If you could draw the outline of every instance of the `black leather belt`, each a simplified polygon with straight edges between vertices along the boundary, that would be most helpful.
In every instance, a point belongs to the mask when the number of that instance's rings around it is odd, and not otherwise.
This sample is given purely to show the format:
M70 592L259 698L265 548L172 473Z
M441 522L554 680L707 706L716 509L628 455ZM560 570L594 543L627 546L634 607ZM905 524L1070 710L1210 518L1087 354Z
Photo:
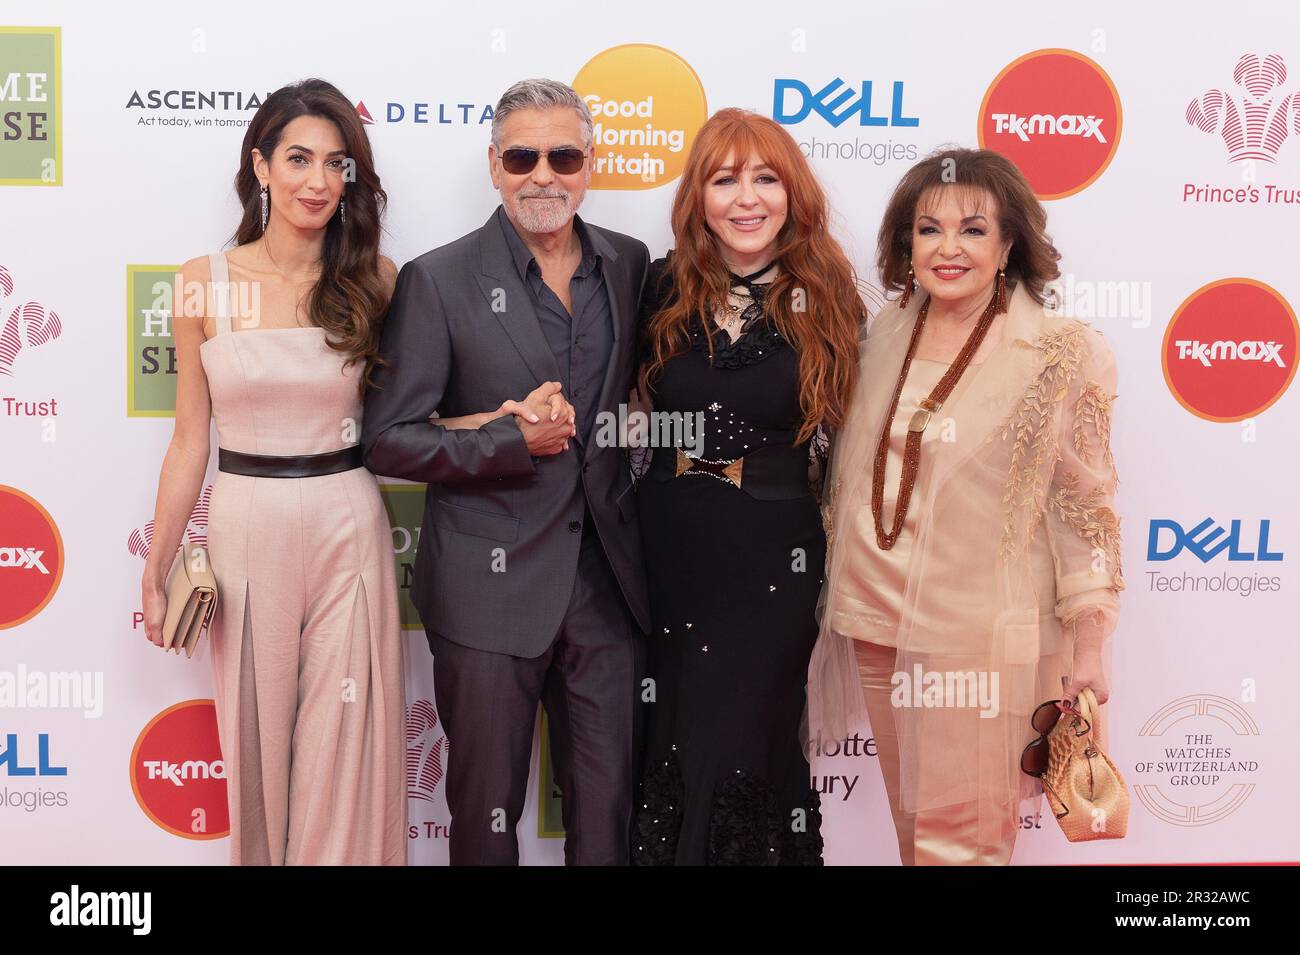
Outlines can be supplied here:
M720 480L761 500L789 500L812 495L808 479L808 452L805 444L793 447L764 447L736 459L714 460L690 457L678 448L657 448L647 476L661 482L684 478Z
M299 478L329 475L363 467L363 453L359 444L346 448L320 454L288 456L255 455L219 448L218 469L224 472L249 476L273 478Z

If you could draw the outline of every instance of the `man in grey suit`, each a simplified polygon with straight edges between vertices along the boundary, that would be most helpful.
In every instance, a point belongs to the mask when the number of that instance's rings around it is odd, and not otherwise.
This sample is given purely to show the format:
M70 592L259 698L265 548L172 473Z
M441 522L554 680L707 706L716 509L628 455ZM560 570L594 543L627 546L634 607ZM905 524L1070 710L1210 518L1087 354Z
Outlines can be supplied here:
M401 270L383 331L381 352L387 359L365 401L362 437L366 464L373 472L428 483L412 592L433 652L436 702L449 738L448 801L452 815L451 864L517 864L516 828L524 802L538 700L547 712L556 779L563 795L566 863L626 864L633 783L637 694L649 617L634 494L623 449L597 446L595 422L602 411L616 413L633 382L638 305L649 258L642 241L585 223L575 215L588 187L593 159L591 114L571 87L544 79L512 85L496 106L488 155L491 177L503 203L480 229L411 261ZM568 404L557 421L535 395L531 414L480 414L547 382L559 382Z

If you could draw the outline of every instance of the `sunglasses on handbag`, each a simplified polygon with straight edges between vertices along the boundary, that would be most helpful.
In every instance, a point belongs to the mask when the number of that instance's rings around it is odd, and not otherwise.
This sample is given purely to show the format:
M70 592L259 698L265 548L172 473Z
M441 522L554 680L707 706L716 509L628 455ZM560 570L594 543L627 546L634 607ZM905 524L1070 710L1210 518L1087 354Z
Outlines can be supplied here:
M518 147L510 147L501 152L502 164L506 172L516 175L528 174L533 171L542 155L541 151L532 148ZM550 168L557 174L566 175L575 173L582 169L586 155L584 151L576 147L558 147L545 153Z
M1030 718L1031 726L1040 735L1024 747L1020 760L1021 771L1027 775L1042 780L1046 788L1048 783L1043 778L1048 769L1050 752L1048 741L1048 736L1055 727L1060 718L1064 715L1058 706L1061 700L1052 700L1039 705ZM1075 735L1083 736L1092 730L1087 720L1076 714L1073 718L1076 726L1081 723L1084 728Z
M1030 724L1039 736L1028 743L1021 755L1021 772L1044 782L1042 786L1056 796L1056 792L1043 776L1047 776L1050 753L1048 746L1048 735L1056 726L1063 714L1057 704L1062 700L1054 699L1044 703L1040 703L1030 718ZM1074 715L1074 725L1084 724L1084 731L1075 735L1086 735L1092 728L1082 716ZM1066 808L1067 814L1071 810Z

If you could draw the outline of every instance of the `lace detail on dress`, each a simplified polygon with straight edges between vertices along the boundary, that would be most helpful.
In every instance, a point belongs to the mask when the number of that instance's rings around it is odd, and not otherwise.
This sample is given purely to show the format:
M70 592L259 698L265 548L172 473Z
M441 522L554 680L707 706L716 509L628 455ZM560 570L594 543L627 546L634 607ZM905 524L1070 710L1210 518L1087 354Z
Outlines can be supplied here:
M713 368L732 369L758 363L786 344L764 307L767 286L741 280L750 298L749 303L740 314L741 332L735 340L707 316L700 316L691 332L692 349L708 354L711 337L713 352L710 362Z
M780 863L783 828L773 791L768 783L740 770L717 786L710 823L708 859L709 865L736 865L753 866L776 865Z
M642 447L629 447L626 452L628 464L634 486L639 485L649 471L653 458L654 449L648 446Z
M728 334L719 328L712 331L714 350L711 363L712 368L732 369L755 364L764 360L774 352L788 344L768 319L759 318L747 322L740 336L733 342ZM696 327L691 334L692 348L707 355L709 343L702 329Z
M631 865L674 865L682 820L683 781L675 758L671 757L649 771L642 780L634 813L634 827L631 851Z
M803 806L794 807L788 814L782 811L769 784L745 771L738 771L716 788L709 835L709 865L778 866L822 866L823 841L821 835L820 794L809 788Z
M819 505L825 502L825 485L827 477L832 434L824 425L819 424L809 443L809 484Z
M803 805L786 814L779 805L771 785L746 771L738 771L716 786L710 819L708 865L760 866L775 865L822 866L820 794L809 788ZM684 799L684 785L675 757L671 756L648 772L640 785L635 812L631 858L632 865L675 865L678 840L682 823L681 807Z

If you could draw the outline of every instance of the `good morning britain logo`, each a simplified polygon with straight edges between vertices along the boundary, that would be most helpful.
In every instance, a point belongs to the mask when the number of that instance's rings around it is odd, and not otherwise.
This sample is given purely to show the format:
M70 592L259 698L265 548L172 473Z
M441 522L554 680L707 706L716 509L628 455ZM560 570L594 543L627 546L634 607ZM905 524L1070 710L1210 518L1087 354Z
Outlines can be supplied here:
M686 61L667 48L646 44L627 44L608 49L591 58L578 72L572 85L592 113L594 161L590 189L641 190L658 187L677 179L683 171L692 141L708 116L705 92L698 76Z
M62 186L62 121L61 32L58 27L6 27L0 27L0 185Z
M987 89L978 115L978 139L980 147L1000 152L1017 164L1040 199L1049 200L1072 196L1094 183L1111 163L1119 144L1122 126L1122 104L1114 83L1099 65L1080 53L1062 49L1043 49L1023 55L1002 70Z

